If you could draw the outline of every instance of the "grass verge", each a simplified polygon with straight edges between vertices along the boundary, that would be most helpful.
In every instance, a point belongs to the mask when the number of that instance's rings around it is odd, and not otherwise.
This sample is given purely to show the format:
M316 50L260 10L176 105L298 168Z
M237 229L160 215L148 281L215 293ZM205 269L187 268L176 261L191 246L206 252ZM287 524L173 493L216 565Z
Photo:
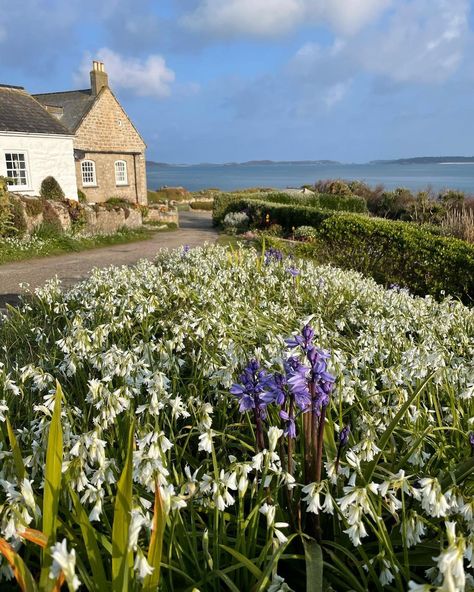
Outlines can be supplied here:
M4 238L0 244L0 264L24 260L39 257L43 257L104 247L150 239L159 229L139 228L141 229L123 229L111 235L102 235L83 237L64 234L50 234L48 236L34 235L30 239Z

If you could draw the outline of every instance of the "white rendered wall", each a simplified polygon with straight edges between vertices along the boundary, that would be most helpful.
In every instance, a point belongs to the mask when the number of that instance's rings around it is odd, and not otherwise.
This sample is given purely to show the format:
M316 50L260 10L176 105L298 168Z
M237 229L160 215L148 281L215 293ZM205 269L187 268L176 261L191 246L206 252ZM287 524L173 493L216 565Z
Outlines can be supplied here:
M12 152L26 152L28 187L12 188L14 192L32 196L39 195L42 181L48 176L53 176L61 186L66 198L77 200L77 188L72 136L62 136L0 132L0 176L6 176L6 170L5 153Z

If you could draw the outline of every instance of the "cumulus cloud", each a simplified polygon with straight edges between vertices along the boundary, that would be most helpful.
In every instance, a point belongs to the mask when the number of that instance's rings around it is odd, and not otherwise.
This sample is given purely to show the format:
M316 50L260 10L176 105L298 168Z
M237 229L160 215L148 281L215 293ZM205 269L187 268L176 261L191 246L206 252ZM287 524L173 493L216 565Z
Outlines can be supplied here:
M204 33L223 38L244 35L259 37L270 37L290 32L300 25L311 23L327 23L337 31L346 34L352 34L379 17L391 4L393 0L225 0L201 0L195 10L185 14L181 21L184 26L193 31Z
M108 48L102 48L93 56L104 63L112 88L127 90L137 96L160 98L165 98L171 94L171 86L175 79L175 73L167 66L164 58L159 55L150 55L144 60L131 57L125 57ZM79 72L76 77L76 83L85 83L88 79L91 66L92 54L87 54L84 58Z

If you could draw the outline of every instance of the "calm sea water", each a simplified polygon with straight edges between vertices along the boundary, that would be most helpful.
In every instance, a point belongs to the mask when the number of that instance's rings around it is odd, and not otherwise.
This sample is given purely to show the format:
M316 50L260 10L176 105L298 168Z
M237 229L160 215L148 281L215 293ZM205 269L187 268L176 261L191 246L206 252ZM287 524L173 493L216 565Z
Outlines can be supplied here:
M148 169L148 187L154 190L164 185L171 186L182 186L191 191L214 187L227 191L240 188L259 186L279 188L296 187L323 179L339 178L351 180L362 180L371 185L382 183L389 189L402 186L414 190L418 190L430 186L436 191L448 188L461 190L474 194L474 163L470 164L367 164L362 165L344 164L290 164L234 165L200 165L153 167Z

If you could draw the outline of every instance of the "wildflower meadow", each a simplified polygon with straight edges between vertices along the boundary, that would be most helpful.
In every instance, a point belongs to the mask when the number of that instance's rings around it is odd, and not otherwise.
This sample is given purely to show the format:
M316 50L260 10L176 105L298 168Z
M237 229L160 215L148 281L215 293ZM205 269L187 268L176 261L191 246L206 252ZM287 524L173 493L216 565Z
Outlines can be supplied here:
M360 274L283 256L279 251L207 247L159 253L155 261L94 271L88 280L65 292L55 280L28 297L0 322L0 589L32 591L73 590L126 592L142 591L229 592L474 591L474 310L451 298L415 297L395 286L388 291Z

